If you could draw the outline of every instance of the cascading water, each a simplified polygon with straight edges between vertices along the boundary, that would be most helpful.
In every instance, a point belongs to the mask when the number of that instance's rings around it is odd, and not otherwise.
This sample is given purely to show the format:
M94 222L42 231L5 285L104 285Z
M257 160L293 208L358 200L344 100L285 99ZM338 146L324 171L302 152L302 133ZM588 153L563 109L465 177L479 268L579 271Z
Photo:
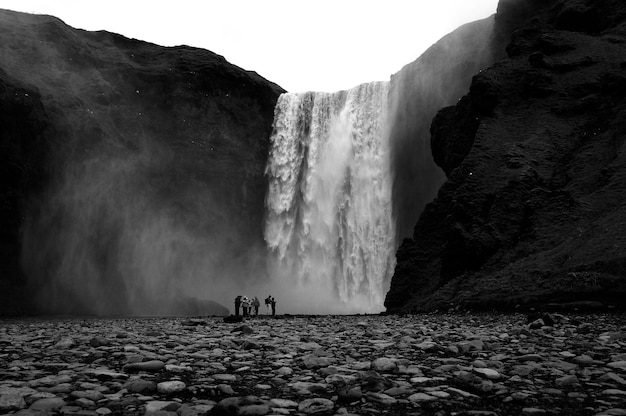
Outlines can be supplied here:
M316 295L334 298L337 311L372 312L383 310L383 301L395 263L395 229L392 217L391 195L392 191L387 120L388 82L374 82L336 93L290 93L281 95L276 106L270 153L266 170L270 182L266 200L265 240L275 257L279 273L284 277L282 284L299 285L308 288L303 297L313 296L309 290L316 290Z

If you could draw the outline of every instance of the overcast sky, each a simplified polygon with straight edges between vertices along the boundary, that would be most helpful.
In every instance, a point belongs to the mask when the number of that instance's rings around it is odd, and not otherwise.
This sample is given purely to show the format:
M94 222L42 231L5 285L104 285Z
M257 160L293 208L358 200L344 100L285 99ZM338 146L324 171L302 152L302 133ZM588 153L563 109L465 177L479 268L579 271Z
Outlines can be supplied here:
M186 45L207 49L224 56L230 62L245 69L254 71L290 91L335 91L349 88L364 82L384 80L413 60L440 38L461 25L496 13L497 0L321 0L311 1L289 0L106 0L0 0L0 8L56 16L70 26L88 30L105 30L165 46Z

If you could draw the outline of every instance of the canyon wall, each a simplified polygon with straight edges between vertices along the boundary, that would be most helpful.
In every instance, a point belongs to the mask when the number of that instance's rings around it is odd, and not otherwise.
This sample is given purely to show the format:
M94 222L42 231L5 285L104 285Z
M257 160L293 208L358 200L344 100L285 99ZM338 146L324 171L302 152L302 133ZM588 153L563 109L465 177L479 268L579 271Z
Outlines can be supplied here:
M2 247L2 313L44 312L49 313L143 314L191 312L202 300L232 297L228 282L265 278L256 271L264 260L262 231L265 184L264 171L274 106L282 89L253 72L242 70L210 51L183 46L167 48L106 32L89 32L71 28L56 18L0 10L0 123L3 216Z
M405 239L397 252L397 264L385 305L389 311L411 312L456 307L481 308L623 306L626 292L625 250L626 246L626 209L624 196L626 119L626 7L621 1L555 1L500 2L498 14L512 30L506 49L507 57L474 76L468 93L455 106L442 109L434 119L431 127L432 153L447 178L434 201L425 208L410 239Z

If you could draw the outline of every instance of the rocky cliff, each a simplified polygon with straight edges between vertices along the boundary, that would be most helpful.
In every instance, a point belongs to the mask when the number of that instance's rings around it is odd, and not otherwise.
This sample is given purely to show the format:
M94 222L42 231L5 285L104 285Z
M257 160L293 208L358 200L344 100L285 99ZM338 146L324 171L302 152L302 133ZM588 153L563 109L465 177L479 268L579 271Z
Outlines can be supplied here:
M626 296L626 149L626 6L619 0L589 0L511 1L500 2L496 18L510 29L507 58L474 76L469 92L455 106L442 109L431 123L432 156L448 177L435 200L425 208L410 239L405 239L397 253L397 264L385 304L389 311L415 311L456 306L480 308L561 305L583 302L624 307Z
M185 46L167 48L105 32L89 32L73 29L54 17L31 15L0 10L0 104L1 228L0 313L21 313L34 310L29 300L37 300L38 311L84 313L166 313L185 296L217 299L220 295L214 283L225 275L238 280L255 269L254 254L262 245L263 204L265 188L264 171L275 101L283 90L255 73L238 68L212 52Z

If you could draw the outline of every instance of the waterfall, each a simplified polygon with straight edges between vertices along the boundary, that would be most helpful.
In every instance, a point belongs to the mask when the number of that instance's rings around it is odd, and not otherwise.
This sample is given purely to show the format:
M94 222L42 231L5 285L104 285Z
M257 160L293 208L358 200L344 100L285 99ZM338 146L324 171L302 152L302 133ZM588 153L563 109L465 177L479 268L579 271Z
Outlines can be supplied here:
M332 297L339 304L358 312L380 311L395 264L395 229L392 217L389 142L387 119L388 82L373 82L335 93L288 93L280 96L276 106L270 153L266 169L269 185L266 201L266 220L264 236L282 275L286 276L282 284L303 285L316 291L314 295ZM306 296L314 296L307 289Z

